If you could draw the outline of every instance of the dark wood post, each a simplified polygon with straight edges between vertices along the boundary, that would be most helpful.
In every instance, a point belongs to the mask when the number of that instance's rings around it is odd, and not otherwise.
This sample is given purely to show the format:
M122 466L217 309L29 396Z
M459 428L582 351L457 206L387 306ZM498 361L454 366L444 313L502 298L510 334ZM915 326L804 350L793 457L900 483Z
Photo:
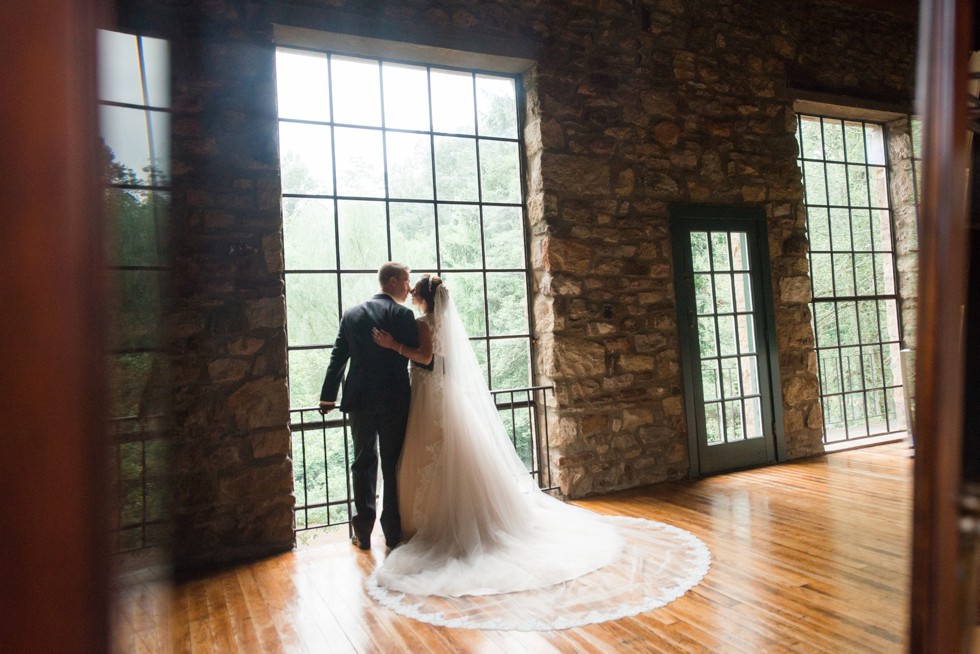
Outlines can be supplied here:
M103 367L104 279L96 149L98 131L95 98L95 12L102 3L85 0L44 0L0 3L0 189L0 212L3 234L0 238L0 583L3 599L0 614L0 652L106 652L109 648L107 533L105 517L105 388Z

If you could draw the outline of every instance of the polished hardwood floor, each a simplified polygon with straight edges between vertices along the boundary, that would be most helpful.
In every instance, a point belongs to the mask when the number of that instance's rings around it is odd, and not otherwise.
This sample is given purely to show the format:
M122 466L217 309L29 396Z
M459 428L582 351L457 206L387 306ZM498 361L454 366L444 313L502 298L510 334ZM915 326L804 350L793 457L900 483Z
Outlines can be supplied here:
M476 631L435 627L405 618L376 605L363 589L363 580L384 553L382 542L365 554L342 542L302 549L171 586L156 585L147 573L133 573L121 589L115 640L120 652L304 652L315 653L420 652L698 652L747 653L780 652L881 653L906 651L910 573L912 452L904 441L699 480L660 485L577 502L593 511L663 521L694 533L711 549L712 567L701 583L670 604L644 614L607 623L553 632Z

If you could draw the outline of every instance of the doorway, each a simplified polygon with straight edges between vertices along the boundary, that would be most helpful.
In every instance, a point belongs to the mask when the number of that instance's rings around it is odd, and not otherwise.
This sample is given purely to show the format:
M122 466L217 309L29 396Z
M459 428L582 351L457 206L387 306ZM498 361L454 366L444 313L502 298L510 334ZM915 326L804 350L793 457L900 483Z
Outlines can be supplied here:
M783 446L781 402L765 216L760 208L677 205L671 208L671 228L680 337L692 477L766 464L775 461Z

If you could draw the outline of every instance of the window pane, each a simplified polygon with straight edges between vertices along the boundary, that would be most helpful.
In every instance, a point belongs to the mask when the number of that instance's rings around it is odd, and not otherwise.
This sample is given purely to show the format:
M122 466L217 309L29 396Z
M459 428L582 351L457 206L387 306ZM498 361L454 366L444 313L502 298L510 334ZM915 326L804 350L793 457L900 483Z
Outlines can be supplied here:
M852 250L852 244L850 226L850 212L846 209L830 209L831 230L832 248L837 251L844 250Z
M848 165L847 170L847 176L849 203L853 206L857 206L861 207L869 205L869 199L868 176L867 169L863 166Z
M738 271L749 271L751 268L749 260L749 253L747 235L742 232L732 232L730 236L732 269Z
M384 62L382 68L384 89L385 121L386 127L396 129L429 130L428 74L424 67Z
M430 136L426 135L387 132L387 150L389 197L403 199L433 199L433 186Z
M893 259L892 254L879 254L874 254L875 265L874 269L875 277L875 284L878 293L888 295L895 294Z
M874 255L870 253L859 252L853 255L855 276L857 283L856 294L861 295L872 295L876 293L875 282Z
M116 303L116 321L110 325L110 341L117 349L142 349L159 347L161 340L161 315L169 273L165 271L153 270L116 270L111 272L115 276Z
M759 382L758 359L754 356L739 357L739 367L742 385L742 393L746 395L757 395L760 391Z
M828 201L827 196L826 182L824 166L814 162L806 161L802 162L804 174L804 180L806 203L810 205L826 205Z
M842 383L842 363L839 357L839 351L835 349L820 356L820 369L821 391L824 395L842 392L843 388Z
M334 205L332 200L296 198L283 198L282 204L283 210L284 256L286 268L292 270L315 269L336 269L336 245L334 223Z
M856 347L846 347L840 349L840 359L842 374L842 387L844 391L857 391L862 389L863 378L861 357L860 356L860 348Z
M844 418L843 400L842 396L836 395L827 397L823 399L824 411L824 418L826 434L825 439L828 443L846 439L846 432L842 431L845 425Z
M744 426L742 420L742 406L740 400L724 402L725 424L725 434L728 442L744 440L745 436Z
M760 438L764 437L764 427L761 409L761 399L757 398L747 398L744 403L745 411L745 430L746 438Z
M858 209L851 210L851 226L853 237L853 249L864 251L872 250L874 243L872 235L871 212L866 210Z
M514 79L508 78L476 75L478 125L479 135L484 136L489 136L518 139L516 107L516 93Z
M708 244L708 234L704 232L691 232L691 247L693 270L696 272L710 271L710 264Z
M329 72L327 57L324 53L318 53L279 49L277 53L276 60L278 108L280 117L307 120L330 121Z
M99 61L98 96L101 101L117 102L141 105L145 104L142 89L137 36L104 30L98 30L98 57Z
M378 280L376 271L368 273L341 273L341 296L340 300L341 310L345 310L370 298L378 292ZM376 269L383 262L379 262L375 265Z
M826 251L830 250L830 238L829 215L828 209L821 207L809 207L807 210L807 227L811 251Z
M381 126L381 98L379 62L375 60L345 57L333 55L331 59L331 63L334 121L343 124L374 126Z
M519 203L521 195L520 184L521 177L518 156L518 144L514 142L505 142L480 140L480 165L482 198L484 202Z
M150 154L150 168L147 172L152 185L165 185L169 183L170 173L170 126L171 116L169 112L161 111L147 111L147 118L150 129L149 141L152 147Z
M741 377L738 359L734 358L721 359L722 389L723 397L728 398L739 397L743 394L741 383Z
M736 310L740 312L749 312L753 310L752 298L751 279L749 273L739 273L732 276L732 280L734 287L734 305Z
M147 112L141 109L102 105L100 109L100 131L106 146L110 149L115 162L129 169L136 178L129 183L148 183L149 175L146 169L151 165L150 144L147 128Z
M752 353L756 352L756 340L754 332L754 315L742 315L737 317L739 352L743 354Z
M826 163L825 167L827 184L827 190L828 204L835 206L844 206L848 205L846 170L843 164Z
M834 283L837 296L851 296L855 294L854 266L854 257L850 254L839 254L832 255L834 272Z
M696 310L699 315L714 314L714 297L712 279L713 275L707 274L695 273L694 279Z
M865 401L866 409L870 426L870 433L874 434L887 432L886 417L885 395L883 391L879 390L873 390L866 393Z
M475 134L474 95L473 75L469 73L437 69L433 69L431 73L433 131L458 134Z
M108 235L112 240L109 249L108 257L110 265L123 266L165 266L168 260L166 246L166 242L168 230L167 215L169 207L169 193L146 191L135 189L107 188L105 194L109 211L114 226Z
M479 366L481 370L483 377L489 385L490 384L487 346L487 340L484 338L480 338L470 341L472 347Z
M847 161L854 163L862 163L866 160L865 153L864 132L862 124L858 122L845 121L844 126L844 137L846 145L846 155Z
M723 432L721 418L720 404L716 403L710 403L704 405L705 417L705 433L708 445L716 445L724 442Z
M885 165L886 161L885 156L884 129L879 125L871 124L865 124L865 134L867 154L867 160L869 164L881 165ZM916 148L917 153L922 151Z
M730 252L728 240L728 234L723 232L715 232L710 234L711 240L711 251L712 269L716 271L726 271L731 269L729 256Z
M801 156L805 158L811 158L822 159L823 148L821 126L821 122L819 118L804 116L800 116L800 129L799 140L801 147Z
M850 394L845 394L844 399L847 422L847 429L849 438L867 435L865 393L852 393Z
M719 343L720 349L719 354L722 356L728 356L737 354L737 339L735 329L735 322L733 316L718 316L717 321L719 336Z
M499 207L489 206L484 208L483 219L486 248L486 263L488 268L524 268L525 264L523 217L521 207Z
M821 347L830 347L839 344L839 332L837 324L835 305L831 302L821 302L813 304L815 320L817 345Z
M878 388L883 387L884 383L882 368L882 362L880 354L880 350L878 346L864 347L862 350L865 388Z
M891 252L893 249L891 238L891 219L890 212L886 210L878 210L872 212L872 219L873 246L875 250Z
M716 359L705 359L701 361L701 376L703 399L705 401L709 401L721 399L721 376L719 366L719 361Z
M490 341L490 353L492 364L492 387L498 389L524 388L530 385L530 353L527 339L521 338L519 339L496 339Z
M477 163L475 141L468 138L434 137L435 153L437 198L444 201L479 201L479 193L477 175Z
M340 325L336 313L325 311L325 307L334 307L337 303L337 286L335 274L293 274L285 275L286 287L287 327L290 344L295 346L332 344Z
M841 121L826 119L823 121L824 147L824 155L825 159L835 161L844 161L843 133Z
M435 270L438 266L436 256L436 238L434 205L427 203L393 203L389 205L392 239L392 256L394 260L408 262L416 270Z
M856 306L854 302L839 302L837 307L839 336L841 345L849 345L858 343L858 327L856 310Z
M377 269L387 258L387 235L385 215L385 206L383 202L361 201L337 201L340 250L340 268L345 269Z
M449 292L453 294L454 300L467 333L471 337L486 336L485 312L484 303L485 291L482 273L447 273L444 277Z
M385 182L382 132L378 130L336 127L334 132L337 168L337 194L343 196L385 198Z
M446 268L481 268L482 257L479 208L471 205L439 205L438 210L439 232L439 246L442 264Z
M327 195L333 193L333 174L331 160L331 132L330 127L286 122L280 122L280 163L282 170L282 193Z
M717 347L715 329L715 319L711 316L698 318L699 351L702 358L707 357L717 356Z
M882 365L884 376L884 384L887 386L893 386L902 384L904 379L901 369L901 362L900 345L897 343L889 343L884 348L884 353ZM909 373L914 376L914 369Z
M528 323L526 286L525 275L521 272L516 273L487 273L487 298L490 321L490 336L506 335L527 334L529 330Z
M731 275L727 274L716 274L714 277L715 303L715 311L718 313L729 313L734 311L734 305L732 296L731 279Z

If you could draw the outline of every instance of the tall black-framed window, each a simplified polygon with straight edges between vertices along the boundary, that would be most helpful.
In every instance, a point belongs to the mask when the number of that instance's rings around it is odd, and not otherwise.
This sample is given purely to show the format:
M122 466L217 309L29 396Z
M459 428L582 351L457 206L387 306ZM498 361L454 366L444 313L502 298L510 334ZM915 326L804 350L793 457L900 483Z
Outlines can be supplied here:
M871 122L802 114L798 116L799 165L803 171L812 290L812 314L825 429L824 442L831 444L905 431L906 426L900 354L902 339L896 280L893 214L890 207L887 153L884 125Z
M521 110L522 87L517 75L343 54L327 50L281 47L277 51L277 71L290 398L293 414L315 405L343 310L378 292L377 269L387 259L411 265L413 279L425 271L441 275L453 296L491 389L529 389L532 384L532 357ZM331 504L334 498L346 498L345 440L339 423L315 439L295 438L302 426L294 425L294 460L298 505ZM531 468L533 419L529 412L506 410L514 394L495 395L519 452ZM297 512L297 527L324 520Z
M168 243L170 194L169 169L170 127L169 46L166 40L140 35L100 30L98 34L98 93L105 183L105 213L108 222L106 255L115 298L108 359L111 387L111 430L115 438L113 477L117 487L118 549L138 549L164 542L169 503L167 489L169 406L167 401L166 346L161 326L169 279Z

